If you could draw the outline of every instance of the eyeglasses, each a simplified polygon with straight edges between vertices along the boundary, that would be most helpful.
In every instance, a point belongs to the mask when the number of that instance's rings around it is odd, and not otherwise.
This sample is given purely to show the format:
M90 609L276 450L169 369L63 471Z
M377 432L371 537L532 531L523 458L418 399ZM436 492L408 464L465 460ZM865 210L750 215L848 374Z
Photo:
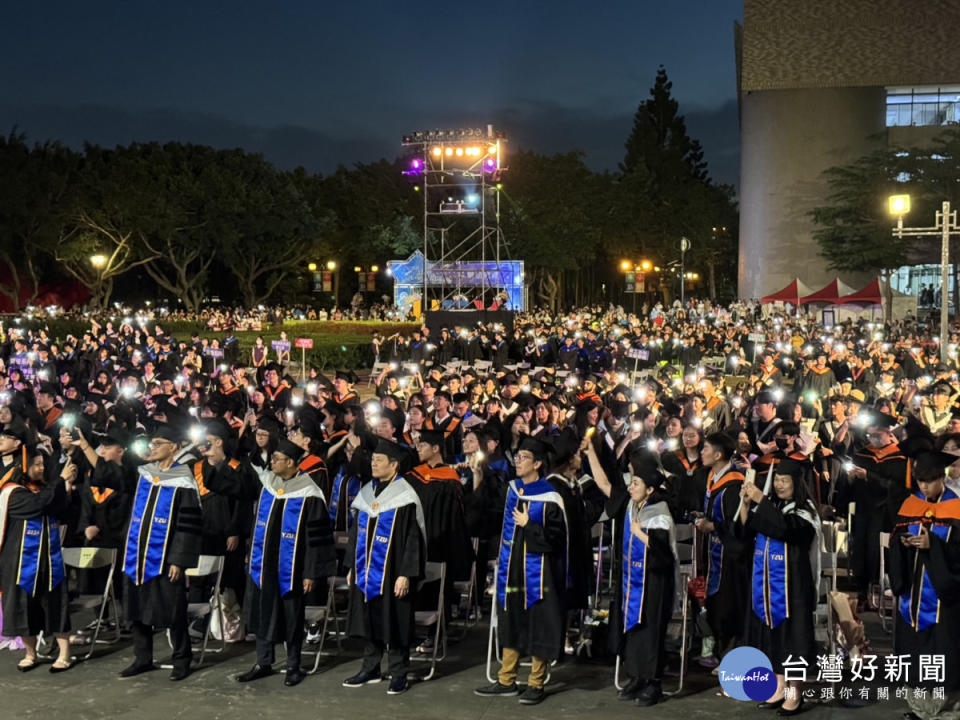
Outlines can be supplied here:
M177 444L171 441L163 439L154 439L149 442L148 446L152 448L159 447L166 445L172 445Z
M533 455L528 452L520 452L515 455L515 460L528 460L533 461L534 459Z

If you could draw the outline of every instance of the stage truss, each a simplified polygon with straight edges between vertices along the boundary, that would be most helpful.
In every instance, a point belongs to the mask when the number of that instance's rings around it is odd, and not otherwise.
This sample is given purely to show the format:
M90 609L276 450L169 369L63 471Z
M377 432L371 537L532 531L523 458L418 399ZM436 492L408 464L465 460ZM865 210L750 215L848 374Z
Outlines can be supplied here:
M403 137L403 145L411 151L405 172L423 194L423 247L420 276L424 309L500 309L521 310L525 308L523 263L508 262L509 250L500 225L501 177L506 168L503 163L507 139L489 125L485 128L424 131Z

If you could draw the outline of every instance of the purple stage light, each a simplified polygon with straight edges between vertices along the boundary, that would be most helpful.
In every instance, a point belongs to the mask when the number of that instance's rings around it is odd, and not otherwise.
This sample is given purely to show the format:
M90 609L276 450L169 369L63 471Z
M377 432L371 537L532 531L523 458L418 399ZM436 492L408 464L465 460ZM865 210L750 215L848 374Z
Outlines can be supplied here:
M488 169L492 169L494 168L496 164L496 160L493 158L487 158L485 162L485 164Z
M416 170L420 169L421 165L421 160L417 159L413 159L411 163L412 168Z

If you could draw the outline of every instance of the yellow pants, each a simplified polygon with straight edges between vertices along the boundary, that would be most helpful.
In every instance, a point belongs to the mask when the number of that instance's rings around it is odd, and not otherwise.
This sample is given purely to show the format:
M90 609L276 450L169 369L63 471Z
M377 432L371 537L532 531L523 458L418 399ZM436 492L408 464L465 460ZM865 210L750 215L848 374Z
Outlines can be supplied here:
M516 682L520 655L514 648L502 648L502 664L498 676L498 681L501 685L510 686ZM545 660L533 656L532 664L528 679L528 686L542 690L546 675L548 664Z

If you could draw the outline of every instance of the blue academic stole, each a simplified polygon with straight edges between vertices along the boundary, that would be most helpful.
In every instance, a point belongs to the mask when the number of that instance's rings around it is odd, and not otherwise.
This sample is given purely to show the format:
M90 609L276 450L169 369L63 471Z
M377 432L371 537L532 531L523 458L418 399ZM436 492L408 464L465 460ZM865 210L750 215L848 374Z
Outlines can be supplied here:
M623 631L627 632L641 623L642 618L644 591L644 584L647 564L645 557L647 546L630 531L630 518L628 513L625 517L625 525L623 533L622 554L622 597Z
M285 499L281 524L281 538L280 542L278 572L281 591L284 595L292 591L294 586L296 551L303 510L307 498L303 497Z
M708 597L713 595L718 591L720 586L723 557L723 544L718 533L715 531L709 534L707 573L707 589L706 593ZM724 520L723 509L723 494L726 488L720 488L715 496L709 493L705 496L704 514L715 526L719 526ZM711 509L711 499L713 500Z
M920 632L939 622L940 606L940 600L932 583L925 565L921 575L919 592L912 590L908 593L899 597L899 611L902 617L914 631ZM931 524L926 526L927 530L945 542L948 538L950 527L942 524ZM920 532L920 522L916 522L907 526L909 533L917 536Z
M20 562L17 584L32 597L36 597L40 566L43 559L42 553L43 539L47 535L49 546L50 580L47 590L51 591L60 585L64 578L64 569L61 552L59 526L56 522L50 522L45 515L25 521L21 545Z
M257 511L249 565L249 574L257 587L262 587L263 554L269 520L276 497L264 489L260 495Z
M146 547L141 550L140 540L145 514L154 485L149 479L141 476L136 491L131 519L128 531L124 560L124 572L136 586L144 584L162 574L172 518L175 497L178 487L174 486L157 486L157 497L149 523Z
M514 539L516 528L513 513L522 497L510 483L505 506L497 573L497 595L499 606L506 610L506 602ZM529 608L544 597L544 577L545 559L543 553L532 552L524 548L524 577L525 607ZM546 501L527 501L529 521L543 526L545 517ZM521 487L522 494L537 495L554 492L553 486L544 479Z
M386 578L386 564L392 540L397 507L374 516L370 515L362 510L357 513L357 537L355 561L356 582L366 601L383 595ZM372 530L373 538L368 536Z
M788 554L787 544L783 541L758 533L755 540L752 583L752 608L757 617L770 628L775 628L789 616L788 589L789 585Z
M360 478L353 476L348 477L344 484L344 469L340 468L333 483L331 501L329 505L329 517L332 528L336 528L337 515L342 493L345 485L347 496L346 501L348 508L356 497L360 489ZM351 527L353 523L352 513L347 512L347 530Z

